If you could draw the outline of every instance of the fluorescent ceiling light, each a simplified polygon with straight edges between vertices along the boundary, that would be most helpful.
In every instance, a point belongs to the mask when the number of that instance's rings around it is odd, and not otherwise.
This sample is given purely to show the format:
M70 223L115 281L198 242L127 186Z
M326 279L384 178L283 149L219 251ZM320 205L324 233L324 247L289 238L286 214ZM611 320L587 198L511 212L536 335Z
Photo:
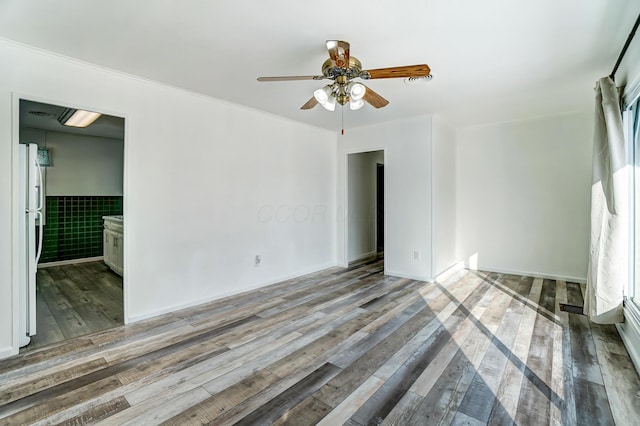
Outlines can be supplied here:
M83 128L89 126L103 114L89 111L66 108L63 112L58 118L58 121L62 124L66 126L77 127Z

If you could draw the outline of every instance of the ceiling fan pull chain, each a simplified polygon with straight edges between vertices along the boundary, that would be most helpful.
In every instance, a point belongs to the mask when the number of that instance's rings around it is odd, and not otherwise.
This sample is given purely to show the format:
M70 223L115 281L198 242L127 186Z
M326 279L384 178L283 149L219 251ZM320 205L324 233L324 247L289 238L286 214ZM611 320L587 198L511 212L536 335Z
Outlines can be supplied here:
M342 126L341 134L344 135L344 105L342 105L341 108L341 128Z

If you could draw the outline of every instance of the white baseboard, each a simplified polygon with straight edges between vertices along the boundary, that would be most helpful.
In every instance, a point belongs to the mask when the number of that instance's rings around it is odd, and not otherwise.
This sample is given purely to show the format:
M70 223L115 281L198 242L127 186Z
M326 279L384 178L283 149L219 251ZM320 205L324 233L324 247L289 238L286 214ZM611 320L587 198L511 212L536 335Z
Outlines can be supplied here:
M328 263L310 269L306 271L302 271L292 274L276 278L234 291L223 292L207 298L202 298L174 305L158 310L137 315L127 315L127 324L155 317L161 315L189 308L244 293L256 290L260 288L305 275L317 272L336 266L336 263Z
M430 282L434 281L434 278L429 276L408 274L400 272L388 270L385 270L385 275L387 275L402 278L406 278L419 281Z
M19 350L15 350L13 347L10 347L6 348L0 349L0 359L2 359L10 357L18 354L19 352Z
M444 279L451 274L456 272L465 267L463 262L456 262L447 268L437 276L435 278L430 276L424 275L409 274L402 272L390 270L385 270L385 275L387 275L421 281L428 282L432 282L438 280Z
M468 269L490 272L507 274L542 278L546 279L559 280L569 282L586 283L586 277L581 277L562 275L549 274L540 272L536 272L519 270L514 270L498 268L487 266L480 265L476 268L471 268L468 263L469 262L464 262L464 267Z
M631 307L625 307L624 314L625 322L620 324L615 324L626 348L635 367L637 372L640 374L640 318L637 314L633 312Z
M377 251L375 250L370 252L358 255L355 257L351 259L349 259L349 263L352 262L358 261L363 259L373 257L377 255Z
M74 264L90 262L99 261L103 260L103 256L98 256L96 257L84 258L67 260L43 263L37 264L38 268L44 268L58 266Z
M435 280L440 282L445 280L450 276L455 273L465 268L464 262L460 261L453 264L447 268L442 272L435 277Z

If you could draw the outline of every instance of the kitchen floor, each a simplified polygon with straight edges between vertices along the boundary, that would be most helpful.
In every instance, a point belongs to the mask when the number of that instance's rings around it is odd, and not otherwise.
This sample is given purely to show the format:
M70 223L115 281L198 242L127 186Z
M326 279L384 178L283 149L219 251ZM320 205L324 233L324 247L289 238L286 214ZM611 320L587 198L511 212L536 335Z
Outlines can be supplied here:
M37 273L37 334L33 336L29 345L21 350L21 352L32 350L43 346L118 326L123 324L123 301L122 278L113 272L101 261L40 268Z

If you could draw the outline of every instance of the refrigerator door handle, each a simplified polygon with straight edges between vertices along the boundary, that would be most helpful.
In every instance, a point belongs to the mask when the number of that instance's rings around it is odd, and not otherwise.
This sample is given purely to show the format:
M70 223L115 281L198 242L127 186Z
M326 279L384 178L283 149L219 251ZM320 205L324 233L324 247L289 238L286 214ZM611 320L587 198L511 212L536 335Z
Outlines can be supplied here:
M41 211L43 207L44 203L43 179L42 167L40 165L37 159L37 157L35 161L35 162L39 177L38 184L36 187L38 192L39 199L38 200L38 205L36 209L37 211ZM40 221L41 223L42 221L42 216L41 214Z
M40 219L38 221L38 244L35 259L36 269L42 253L43 241L43 222L42 213L39 209L35 211L36 219Z

